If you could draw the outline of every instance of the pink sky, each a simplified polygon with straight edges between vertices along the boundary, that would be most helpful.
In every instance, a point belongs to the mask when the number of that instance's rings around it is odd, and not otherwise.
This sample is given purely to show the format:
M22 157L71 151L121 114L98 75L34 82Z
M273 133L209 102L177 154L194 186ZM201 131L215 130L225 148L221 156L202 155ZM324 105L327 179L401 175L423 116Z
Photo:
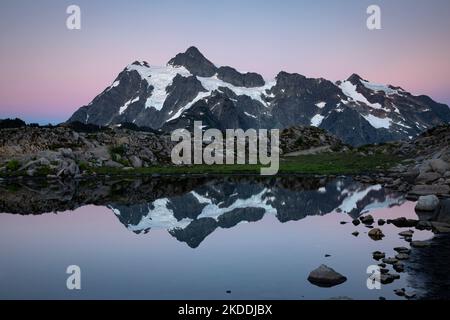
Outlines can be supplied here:
M0 79L0 118L18 116L28 121L51 122L64 121L80 107L87 104L110 84L124 67L135 60L145 60L154 65L163 65L172 57L194 44L216 65L230 65L242 71L254 71L272 79L280 70L299 73L309 77L323 77L334 81L344 79L355 72L370 81L400 86L415 94L425 94L442 103L450 103L450 43L448 39L450 5L448 1L435 0L428 3L408 1L409 9L405 11L404 0L381 5L384 19L382 31L369 31L365 26L365 1L350 1L339 5L334 1L323 0L313 4L307 1L288 1L281 7L270 1L257 7L250 6L253 0L241 5L241 11L233 11L232 0L219 2L214 6L206 6L202 0L195 1L190 7L177 0L170 1L175 6L156 0L152 2L132 1L128 6L116 4L105 7L99 2L79 1L82 9L82 30L70 31L65 28L65 2L45 0L33 10L34 2L21 0L7 2L0 15L0 38L2 45L0 64L2 75ZM220 17L211 14L222 9Z

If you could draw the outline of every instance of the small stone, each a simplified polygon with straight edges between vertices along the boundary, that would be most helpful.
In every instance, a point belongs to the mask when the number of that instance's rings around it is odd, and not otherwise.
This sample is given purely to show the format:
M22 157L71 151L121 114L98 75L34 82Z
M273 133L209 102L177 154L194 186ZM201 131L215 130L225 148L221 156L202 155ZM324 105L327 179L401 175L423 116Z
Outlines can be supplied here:
M375 229L370 230L368 234L371 239L375 241L377 241L382 240L383 236L384 238L385 236L380 229L377 228L373 228Z
M332 256L329 254L325 254L326 259L327 258Z
M400 236L403 237L412 237L414 232L415 231L409 230L408 231L404 231L399 233Z
M441 174L434 172L426 172L422 173L416 178L415 183L418 184L430 184L435 181L441 178Z
M431 244L427 241L412 241L411 244L412 247L417 248L425 248L431 246Z
M408 299L412 299L416 297L416 293L414 292L405 292L405 297Z
M389 224L392 224L397 227L400 228L408 228L415 227L418 223L420 221L411 219L407 219L404 217L400 217L402 218L399 218L391 220L387 220L388 225Z
M397 296L401 296L401 297L405 296L405 290L403 287L402 289L398 289L394 290L394 292Z
M373 255L373 259L378 260L380 260L386 257L385 253L384 252L376 251L371 255Z
M142 168L143 164L143 161L138 157L134 155L130 157L129 156L129 160L131 164L134 168Z
M445 161L441 159L433 159L429 161L428 164L433 171L442 175L443 175L448 171L450 170L450 164Z
M432 228L435 233L450 233L450 225L446 223L432 222L431 223Z
M385 225L386 223L387 222L383 219L379 219L378 221L378 225L381 226Z
M358 237L359 235L359 233L360 232L356 231L352 233L353 236Z
M360 220L356 219L352 221L353 225L357 226L361 223Z
M398 274L391 274L391 276L395 279L393 280L397 280L401 278L402 277Z
M360 217L360 221L364 224L368 225L372 225L374 222L374 217L373 219L372 215L366 215L368 216L364 216Z
M395 250L394 251L398 252L396 253L401 253L410 254L411 250L405 247L397 247L393 249Z
M413 187L408 196L409 197L416 196L437 195L448 195L450 192L450 186L446 185L432 184L434 185L417 185Z
M389 273L389 269L385 268L381 268L380 271L381 274L388 274Z
M342 225L346 225L348 223L344 221L341 221L340 224Z
M417 230L432 230L432 226L431 222L427 221L419 221L419 222L416 227Z
M389 257L390 258L386 258L382 259L382 262L386 264L393 265L397 263L399 261L395 258Z
M391 274L387 273L388 274L381 274L380 276L380 280L381 284L385 284L384 285L392 283L396 280L396 277Z
M397 262L397 263L393 265L393 267L395 271L400 273L403 272L404 272L404 264L403 264L399 262Z
M400 253L396 255L395 258L399 260L407 260L409 259L409 255L404 253Z

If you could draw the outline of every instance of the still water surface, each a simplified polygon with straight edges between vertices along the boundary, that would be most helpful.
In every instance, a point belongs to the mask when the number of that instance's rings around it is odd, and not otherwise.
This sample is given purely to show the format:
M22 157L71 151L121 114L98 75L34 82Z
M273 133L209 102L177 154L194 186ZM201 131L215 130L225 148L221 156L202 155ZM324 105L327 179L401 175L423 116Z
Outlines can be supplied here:
M180 178L121 181L58 186L1 185L2 197L0 220L0 298L5 299L307 299L327 299L341 297L356 299L401 299L394 294L393 289L404 288L421 296L426 295L429 285L420 280L420 257L412 253L416 271L402 273L400 279L377 290L367 289L367 267L380 263L372 259L372 251L383 251L389 256L395 256L393 247L409 245L397 234L404 230L389 224L381 227L386 237L381 241L374 241L367 236L369 229L363 225L355 226L350 222L362 214L371 213L375 219L403 217L416 219L414 203L406 201L403 196L377 186L363 185L348 178L326 179L292 177L278 178L220 177L216 178ZM347 277L347 282L332 288L318 288L307 281L308 273L322 264L326 264ZM72 292L66 288L66 267L77 264L81 269L82 290ZM426 240L434 237L429 231L415 231L413 240ZM357 230L360 236L351 235Z

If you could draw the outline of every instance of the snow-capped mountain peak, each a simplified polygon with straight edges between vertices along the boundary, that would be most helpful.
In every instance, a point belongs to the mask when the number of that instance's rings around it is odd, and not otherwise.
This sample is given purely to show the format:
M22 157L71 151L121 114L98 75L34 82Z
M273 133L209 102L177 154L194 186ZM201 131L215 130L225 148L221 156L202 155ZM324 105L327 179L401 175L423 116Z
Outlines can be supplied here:
M329 131L348 143L355 145L413 137L430 127L450 121L450 111L448 106L436 102L426 96L415 96L398 87L373 83L354 73L346 80L335 83L322 78L316 79L307 77L294 73L280 72L274 80L267 81L259 74L250 72L242 73L231 67L226 66L218 67L210 61L195 47L190 47L186 52L178 54L162 67L152 66L144 61L136 61L126 67L106 90L101 93L88 105L80 108L69 120L100 125L111 125L129 122L141 126L168 131L178 128L192 128L194 120L201 120L208 126L220 129L251 128L284 128L296 125L318 126Z

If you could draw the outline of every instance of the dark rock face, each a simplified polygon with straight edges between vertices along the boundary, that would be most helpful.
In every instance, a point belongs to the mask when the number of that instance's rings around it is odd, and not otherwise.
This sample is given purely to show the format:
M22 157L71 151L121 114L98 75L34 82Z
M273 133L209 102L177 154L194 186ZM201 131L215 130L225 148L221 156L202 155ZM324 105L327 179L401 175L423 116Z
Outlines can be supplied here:
M275 97L269 99L272 106L272 114L276 122L283 128L295 125L311 125L311 118L322 110L316 104L323 101L329 106L335 106L344 96L339 88L329 81L321 79L310 79L298 74L291 74L284 72L280 72L277 76L276 81L276 85L268 92Z
M361 116L362 115L355 110L342 105L340 111L333 110L323 121L320 127L325 129L336 136L341 138L345 142L351 145L356 146L384 141L389 141L398 139L401 137L384 129L377 129L370 125L370 123Z
M215 65L203 56L203 54L195 47L189 47L185 53L178 54L172 59L167 63L174 66L182 66L189 70L193 75L203 77L210 77L214 76L217 71L217 69Z
M218 227L216 221L212 218L200 218L202 219L195 220L191 223L184 229L179 229L169 230L169 233L175 237L179 241L187 243L191 248L197 248L206 237L210 234Z
M302 153L300 151L309 152L314 152L315 149L318 152L341 151L345 150L346 146L337 138L329 134L325 130L314 127L302 127L296 126L280 131L280 151L285 155Z
M373 84L354 74L344 81L332 82L321 78L315 79L292 73L280 72L274 81L266 82L258 73L242 73L231 67L217 67L200 53L197 48L193 47L171 59L166 67L150 67L147 62L134 62L121 72L114 83L95 98L89 105L81 107L68 121L105 126L117 124L132 123L142 127L166 131L184 127L186 121L175 121L185 117L195 116L190 110L199 104L208 109L216 128L239 129L282 129L294 126L313 126L325 129L346 143L355 146L367 144L410 139L418 135L428 128L450 122L450 109L445 104L440 104L425 96L414 96L398 87ZM203 120L203 114L197 114L193 120ZM431 179L430 174L424 174L420 179Z
M86 123L98 125L107 125L115 123L128 122L134 118L129 118L123 117L116 122L115 120L120 114L120 107L126 104L131 98L129 97L145 97L150 95L154 88L148 86L147 82L143 79L141 77L137 71L132 71L124 70L119 75L114 82L116 86L113 85L105 90L92 101L90 105L82 107L72 115L68 122L74 122L78 121L82 123ZM131 116L135 116L143 109L143 105L139 105L136 103L135 105L131 104L130 106L133 110ZM136 109L132 108L136 105Z
M261 87L265 85L265 82L262 76L256 73L249 73L243 74L239 72L235 69L231 67L220 67L217 71L217 77L222 80L235 86L240 87L245 87L249 88L256 87Z

